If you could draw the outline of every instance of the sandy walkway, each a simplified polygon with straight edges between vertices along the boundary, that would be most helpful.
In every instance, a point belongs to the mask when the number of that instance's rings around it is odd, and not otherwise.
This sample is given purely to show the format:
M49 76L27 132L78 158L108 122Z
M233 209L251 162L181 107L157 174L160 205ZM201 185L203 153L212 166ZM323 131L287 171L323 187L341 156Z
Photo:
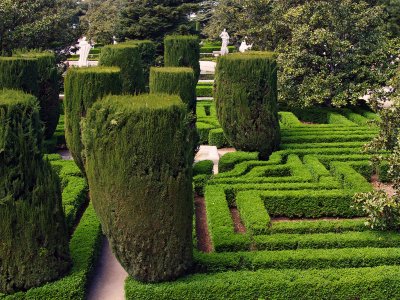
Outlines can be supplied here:
M88 291L88 300L125 300L124 289L124 283L128 275L114 256L110 248L107 238L104 237L101 253L94 271L94 275Z

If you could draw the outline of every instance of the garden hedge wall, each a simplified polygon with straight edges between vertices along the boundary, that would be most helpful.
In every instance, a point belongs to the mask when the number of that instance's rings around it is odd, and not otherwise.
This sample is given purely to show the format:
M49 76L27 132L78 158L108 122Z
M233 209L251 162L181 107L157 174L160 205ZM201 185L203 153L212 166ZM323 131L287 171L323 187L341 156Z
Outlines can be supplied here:
M196 114L196 81L193 69L189 68L181 67L167 67L165 68L151 68L150 75L150 93L163 93L173 95L179 95L182 100L187 106L189 110Z
M173 35L167 36L164 40L164 62L166 67L191 67L194 71L196 80L198 80L200 73L200 62L199 64L200 56L200 41L198 36L183 35Z
M214 94L216 102L218 119L227 139L237 150L250 151L256 151L260 153L260 158L265 159L274 151L278 149L280 142L280 128L278 115L277 98L277 69L276 56L274 53L262 52L251 52L244 54L233 54L220 57L218 60L216 72L216 85Z
M183 274L190 268L192 260L192 222L193 210L192 167L194 156L191 138L192 130L189 125L192 121L186 107L177 95L151 94L136 96L110 96L94 104L88 113L84 134L84 140L87 156L87 173L93 203L112 248L121 264L130 275L144 282L155 282L173 279Z
M38 80L38 63L37 59L32 58L14 57L0 57L0 88L13 89L19 89L31 94L38 96L39 91Z
M0 225L0 234L2 242L0 246L0 292L9 293L28 289L58 278L66 272L70 266L70 260L68 248L68 232L62 207L60 183L58 177L48 162L43 160L42 155L42 125L39 118L38 100L33 96L19 91L3 90L0 93L0 157Z
M73 68L69 69L65 78L65 97L64 101L65 111L65 136L68 147L76 163L83 173L85 173L84 165L83 146L81 139L82 133L81 122L82 118L86 116L87 110L92 106L94 102L109 94L120 94L122 91L122 85L120 75L120 69L115 67L95 67L93 68Z
M128 43L121 43L114 45L108 45L103 48L102 49L99 59L99 66L114 67L119 67L121 71L120 75L122 80L122 93L137 94L145 91L145 80L143 72L143 66L140 49L136 44Z

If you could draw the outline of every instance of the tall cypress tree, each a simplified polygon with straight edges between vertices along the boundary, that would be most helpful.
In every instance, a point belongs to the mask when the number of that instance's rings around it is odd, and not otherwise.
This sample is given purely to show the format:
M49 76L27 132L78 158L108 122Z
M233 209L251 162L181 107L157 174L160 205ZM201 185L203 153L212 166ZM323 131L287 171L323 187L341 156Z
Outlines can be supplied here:
M188 34L194 32L194 26L191 26L189 17L191 13L197 11L200 0L126 0L121 11L118 29L118 34L120 39L149 39L161 43L165 35L173 33Z

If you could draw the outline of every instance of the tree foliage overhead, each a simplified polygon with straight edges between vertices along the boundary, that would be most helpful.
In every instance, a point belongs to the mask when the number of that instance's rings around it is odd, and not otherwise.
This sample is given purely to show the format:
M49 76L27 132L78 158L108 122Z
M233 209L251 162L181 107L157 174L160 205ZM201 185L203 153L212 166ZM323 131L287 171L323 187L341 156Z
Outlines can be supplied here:
M247 35L255 49L272 50L280 54L278 58L280 69L279 79L280 101L293 106L310 106L316 104L341 106L355 101L369 90L384 85L392 74L394 55L399 52L395 40L389 40L390 34L385 23L387 17L383 6L361 0L319 0L221 0L211 21L205 31L210 37L216 38L225 26L230 33L233 42L237 42Z
M11 54L11 50L22 48L28 49L39 48L60 51L68 47L74 43L79 36L80 32L78 25L78 16L79 12L77 2L73 0L2 0L0 3L0 53Z
M122 8L123 0L89 0L87 4L87 11L85 16L82 20L86 23L87 29L87 33L88 37L98 43L108 44L112 43L113 39L116 34L117 26L117 22L121 8Z
M161 43L165 35L173 33L187 34L194 30L190 24L189 15L197 10L199 0L191 0L187 1L179 0L125 0L122 8L118 26L118 35L120 39L149 39Z

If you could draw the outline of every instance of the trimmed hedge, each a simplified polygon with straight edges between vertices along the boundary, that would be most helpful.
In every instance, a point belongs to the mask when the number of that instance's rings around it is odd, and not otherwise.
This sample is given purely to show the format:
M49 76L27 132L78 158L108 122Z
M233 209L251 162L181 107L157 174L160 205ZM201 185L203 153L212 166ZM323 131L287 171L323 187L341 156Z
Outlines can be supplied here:
M64 102L65 110L65 136L68 147L76 163L82 172L85 174L84 166L85 162L83 152L84 148L81 139L82 132L81 123L82 118L86 116L87 110L92 106L94 102L109 94L120 94L122 90L119 68L111 67L96 67L94 68L73 68L69 69L65 78L65 98Z
M200 73L200 62L199 64L200 56L200 41L198 36L186 35L173 35L169 36L166 36L164 40L164 62L166 67L191 67L194 71L196 80L198 80Z
M38 72L38 98L40 106L40 117L44 124L45 128L44 135L45 139L50 139L53 135L56 129L59 120L61 109L59 97L59 77L57 67L55 54L51 52L32 52L20 53L15 54L16 56L26 58L32 58L37 60Z
M189 110L196 114L196 89L195 91L196 82L195 75L192 68L176 67L170 67L168 68L151 68L150 73L150 92L156 94L162 94L179 95L182 100L187 106Z
M196 93L197 97L213 97L213 86L211 85L198 85L196 88Z
M260 158L265 159L280 146L280 128L277 107L277 71L276 54L267 52L249 52L246 54L235 54L219 57L216 72L216 82L215 95L218 118L228 140L236 149L246 151L258 151L260 154Z
M209 160L206 160L202 161L196 162L193 168L193 176L202 175L200 174L208 175L212 175L213 173L213 169L214 165L213 161Z
M0 246L0 292L10 293L31 288L55 279L64 274L70 266L70 260L68 248L68 236L64 213L62 209L60 183L58 177L51 167L48 161L43 161L42 144L42 125L40 121L37 100L34 96L18 91L6 90L0 90L0 97L0 208L0 235L2 242Z
M114 45L108 45L103 47L99 58L99 66L112 67L119 67L121 71L120 75L122 82L122 93L137 94L145 91L145 80L143 72L143 64L141 58L141 52L138 45L130 43L121 43Z
M109 239L112 249L123 266L131 276L146 282L158 282L177 278L190 268L192 261L192 226L193 204L192 168L194 158L192 138L192 131L189 125L192 120L179 97L163 94L152 94L137 96L110 96L94 104L88 113L84 135L84 140L87 156L87 174L93 203L102 224L103 231Z
M84 213L69 243L69 247L72 259L72 267L69 273L62 278L54 282L48 283L40 287L31 289L26 292L22 292L8 296L0 294L0 300L32 299L49 300L59 299L66 300L83 300L87 299L87 289L91 275L101 248L102 234L101 227L92 205L91 203Z
M388 265L400 265L400 249L394 248L369 248L318 249L300 249L294 250L264 251L216 253L204 254L206 253L196 253L195 258L196 271L206 273L234 270L282 269L312 269L335 268L349 268L370 267Z
M143 70L143 74L145 85L148 86L149 84L150 72L150 68L155 65L156 57L156 45L153 41L147 40L129 40L125 43L129 44L133 44L137 46L138 46L142 62Z
M7 89L18 89L31 94L37 96L39 95L38 76L38 63L37 59L32 58L14 57L0 57L0 89L6 88Z
M374 300L379 299L395 299L400 298L400 268L396 266L382 266L371 268L328 269L320 270L268 270L228 272L213 274L192 275L173 283L166 283L154 285L145 285L128 278L125 287L126 299L134 299L149 300L153 299L168 300L188 299L197 300L210 300L229 299L233 300L252 299L275 299L279 300L296 299L308 300L323 299L337 300L352 299Z

